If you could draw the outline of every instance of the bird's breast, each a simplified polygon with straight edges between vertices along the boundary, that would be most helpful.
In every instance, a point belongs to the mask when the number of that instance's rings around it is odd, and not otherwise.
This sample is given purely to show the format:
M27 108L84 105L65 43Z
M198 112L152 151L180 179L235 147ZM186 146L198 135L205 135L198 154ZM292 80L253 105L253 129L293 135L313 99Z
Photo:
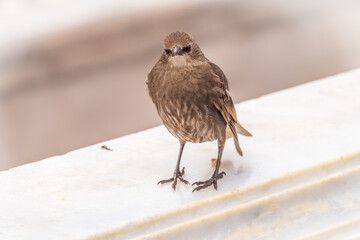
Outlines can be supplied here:
M159 76L158 84L154 91L155 101L160 117L170 133L179 139L188 142L198 142L211 141L216 140L220 130L218 129L219 115L212 102L215 97L210 94L216 85L216 81L212 81L212 75L207 71L199 71L205 69L198 69L202 66L186 66L164 71Z
M182 101L176 100L174 99L169 101L163 102L159 107L159 114L164 124L171 134L180 139L187 142L197 142L212 141L216 139L215 128L214 124L210 110L210 106L204 102Z

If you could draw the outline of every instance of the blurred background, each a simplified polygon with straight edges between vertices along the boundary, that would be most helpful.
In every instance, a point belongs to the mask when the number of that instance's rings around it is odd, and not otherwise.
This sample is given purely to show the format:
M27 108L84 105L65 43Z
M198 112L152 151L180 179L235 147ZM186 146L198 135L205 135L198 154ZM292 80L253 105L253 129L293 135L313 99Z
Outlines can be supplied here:
M145 90L145 77L160 56L163 38L172 31L183 30L193 35L207 57L223 69L229 80L231 93L236 103L268 93L356 68L360 66L360 0L278 0L202 1L158 0L152 1L138 0L128 1L102 0L0 0L0 171L22 164L65 153L72 150L149 128L161 124L154 107Z

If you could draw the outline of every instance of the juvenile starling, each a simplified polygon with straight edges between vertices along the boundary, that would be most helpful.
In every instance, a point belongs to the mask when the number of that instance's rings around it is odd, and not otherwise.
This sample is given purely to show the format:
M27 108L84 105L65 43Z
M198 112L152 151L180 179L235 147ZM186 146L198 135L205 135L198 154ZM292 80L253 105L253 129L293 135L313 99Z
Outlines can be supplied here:
M237 133L247 136L251 136L251 134L241 126L238 122L234 105L229 93L229 88L227 80L223 72L218 66L207 59L204 55L196 42L190 34L181 31L177 31L170 34L164 39L163 50L160 58L148 75L146 81L148 92L157 109L159 115L168 131L180 141L180 149L176 167L172 178L160 181L159 184L173 182L172 186L175 191L178 179L186 184L190 184L183 178L184 172L184 168L180 172L180 164L182 152L186 142L198 143L217 140L218 142L218 154L215 171L210 179L193 183L198 186L192 191L198 191L212 185L217 189L217 180L222 178L225 172L219 172L220 165L222 154L226 139L232 137L234 141L237 152L242 156L242 151L239 144Z

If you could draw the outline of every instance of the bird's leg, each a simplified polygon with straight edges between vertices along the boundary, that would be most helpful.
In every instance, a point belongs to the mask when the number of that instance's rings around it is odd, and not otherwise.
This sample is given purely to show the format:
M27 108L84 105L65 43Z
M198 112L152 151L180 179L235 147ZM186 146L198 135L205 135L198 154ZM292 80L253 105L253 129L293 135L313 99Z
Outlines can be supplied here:
M185 169L183 166L181 173L180 170L179 171L180 167L181 158L184 146L185 146L185 143L180 143L180 149L177 164L172 178L164 180L159 181L158 184L162 184L170 182L173 182L172 187L175 191L176 188L177 180L178 179L184 183L187 184L189 184L189 182L183 178L184 172L185 174L184 169Z
M218 156L215 170L211 178L205 181L199 181L192 184L193 185L198 185L198 187L194 188L193 191L198 191L202 189L206 188L212 185L214 186L215 190L217 190L217 180L223 178L224 174L225 176L226 174L224 171L219 173L219 171L221 160L222 154L224 147L225 146L219 146L218 151Z

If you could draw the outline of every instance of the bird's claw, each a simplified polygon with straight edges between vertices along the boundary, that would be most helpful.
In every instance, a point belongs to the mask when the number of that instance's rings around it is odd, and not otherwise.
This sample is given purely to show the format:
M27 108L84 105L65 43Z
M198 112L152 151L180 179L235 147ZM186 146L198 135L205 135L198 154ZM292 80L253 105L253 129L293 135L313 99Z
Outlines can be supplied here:
M225 172L221 172L217 174L213 174L213 176L209 179L205 181L199 181L192 184L192 186L194 185L198 185L198 187L194 188L192 192L201 190L206 188L212 185L213 185L215 190L217 190L217 180L223 178L224 174L225 176L226 174Z
M174 190L175 192L176 188L177 180L178 179L184 183L188 185L189 183L185 178L184 180L183 176L185 173L184 169L186 168L184 167L183 167L181 172L178 170L174 172L174 176L172 178L159 181L158 184L162 184L166 183L173 182L172 187Z

